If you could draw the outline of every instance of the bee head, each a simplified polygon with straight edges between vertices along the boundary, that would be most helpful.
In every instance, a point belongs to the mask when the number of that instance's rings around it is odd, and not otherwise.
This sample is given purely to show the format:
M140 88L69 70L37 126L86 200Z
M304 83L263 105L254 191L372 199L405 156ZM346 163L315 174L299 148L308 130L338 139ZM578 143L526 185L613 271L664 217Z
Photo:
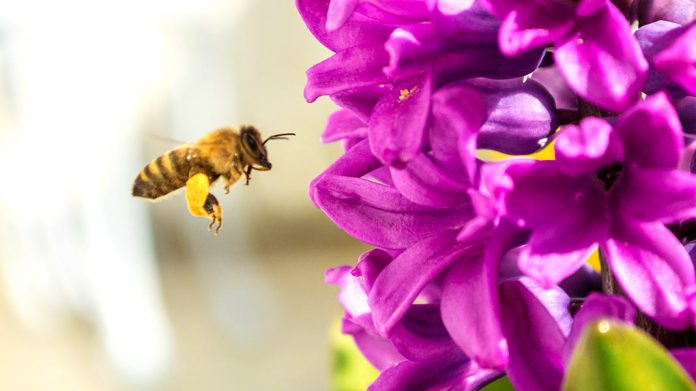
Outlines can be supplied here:
M267 152L265 148L264 143L258 130L252 126L242 126L240 132L242 149L247 158L248 162L254 169L261 170L270 170L272 166L267 157Z

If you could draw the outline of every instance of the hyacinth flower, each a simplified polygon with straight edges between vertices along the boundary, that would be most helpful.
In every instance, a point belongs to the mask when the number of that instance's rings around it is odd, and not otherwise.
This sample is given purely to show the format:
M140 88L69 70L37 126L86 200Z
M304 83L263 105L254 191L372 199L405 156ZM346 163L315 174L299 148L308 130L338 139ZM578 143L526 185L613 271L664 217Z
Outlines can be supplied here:
M534 48L554 45L553 54L557 67L572 90L586 100L604 109L616 112L622 112L638 101L647 75L648 65L631 33L629 24L621 12L609 0L581 0L577 2L552 0L486 0L491 11L503 21L499 31L499 42L501 50L508 55L515 56Z
M502 213L510 220L531 231L528 249L521 255L520 266L523 271L548 286L573 273L599 247L606 255L608 264L623 290L641 311L667 328L685 328L694 325L696 281L693 264L679 242L664 224L677 223L696 216L696 176L677 169L683 144L681 128L676 113L665 94L656 94L620 116L613 125L599 118L587 118L577 126L568 126L562 130L556 141L556 161L521 161L510 164L506 170L507 182L500 181L496 193Z
M495 41L499 22L475 5L452 14L446 1L414 1L406 2L414 8L405 8L398 16L388 10L389 1L349 2L321 0L297 0L297 6L307 25L317 38L337 54L308 69L305 97L310 102L323 95L328 95L342 107L350 109L368 123L368 134L374 154L385 164L400 167L423 150L428 125L429 105L434 93L446 84L478 77L506 79L524 76L534 70L541 59L543 49L530 51L512 59L506 58L499 50ZM414 9L411 19L406 17L405 10Z

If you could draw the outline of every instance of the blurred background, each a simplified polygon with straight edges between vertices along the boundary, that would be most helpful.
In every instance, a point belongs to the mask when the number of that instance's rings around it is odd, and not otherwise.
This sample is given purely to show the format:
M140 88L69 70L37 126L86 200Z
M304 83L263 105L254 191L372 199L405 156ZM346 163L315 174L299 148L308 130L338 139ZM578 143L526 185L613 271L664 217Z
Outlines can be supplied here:
M333 106L327 99L308 105L302 97L305 69L331 54L311 37L290 0L173 0L69 1L26 0L0 6L0 161L3 174L0 187L0 390L326 390L331 362L329 343L330 329L340 311L335 299L337 288L324 285L323 274L327 267L353 263L365 248L340 231L308 200L308 183L340 154L340 145L320 146L318 137ZM208 220L189 216L182 191L157 204L130 197L132 180L147 162L182 142L193 141L216 127L254 123L265 135L292 131L297 137L268 144L273 171L255 173L250 187L238 183L226 197L220 185L213 190L224 208L224 227L217 238L207 231Z

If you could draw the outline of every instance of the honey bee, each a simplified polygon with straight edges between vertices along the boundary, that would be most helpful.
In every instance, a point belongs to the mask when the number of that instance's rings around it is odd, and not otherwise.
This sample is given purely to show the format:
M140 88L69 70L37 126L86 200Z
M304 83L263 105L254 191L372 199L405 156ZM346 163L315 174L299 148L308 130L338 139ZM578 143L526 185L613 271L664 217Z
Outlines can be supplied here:
M244 175L246 180L246 185L249 185L252 170L269 171L273 165L269 162L265 145L268 141L276 139L286 139L295 133L275 134L262 141L261 135L255 127L244 125L238 130L232 127L219 129L209 133L193 144L185 144L154 159L143 168L135 179L132 190L132 196L155 200L185 186L185 196L190 215L206 217L212 220L209 226L210 231L217 224L214 232L216 236L222 225L222 209L217 199L209 192L210 188L219 178L223 178L225 195L229 193L230 187Z

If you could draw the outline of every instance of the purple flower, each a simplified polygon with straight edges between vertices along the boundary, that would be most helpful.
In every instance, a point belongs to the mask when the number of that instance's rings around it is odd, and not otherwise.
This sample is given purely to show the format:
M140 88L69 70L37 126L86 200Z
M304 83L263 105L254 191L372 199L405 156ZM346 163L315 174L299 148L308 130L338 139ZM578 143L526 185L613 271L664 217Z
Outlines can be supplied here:
M681 96L687 93L696 96L696 51L693 44L696 40L696 21L684 26L672 22L660 21L643 27L636 32L636 37L650 65L651 71L645 90L648 93L653 93L663 88L673 89L673 95ZM677 85L681 90L674 91Z
M568 84L578 95L603 108L617 112L626 110L639 99L641 89L647 75L648 65L631 35L630 26L619 10L607 0L581 0L577 2L550 0L486 0L494 14L502 19L499 37L500 48L506 54L515 56L534 48L543 47L554 44L554 58L559 70Z
M668 328L684 328L694 324L693 304L696 281L693 265L680 243L663 224L676 223L696 216L696 176L677 169L683 144L681 129L676 113L664 94L656 94L621 116L612 124L597 118L587 118L578 126L567 126L556 139L556 161L522 161L511 163L506 171L508 182L500 182L496 191L500 209L508 219L531 231L528 247L521 255L520 268L547 286L558 282L578 269L589 255L599 247L606 255L611 270L625 292L642 311Z

